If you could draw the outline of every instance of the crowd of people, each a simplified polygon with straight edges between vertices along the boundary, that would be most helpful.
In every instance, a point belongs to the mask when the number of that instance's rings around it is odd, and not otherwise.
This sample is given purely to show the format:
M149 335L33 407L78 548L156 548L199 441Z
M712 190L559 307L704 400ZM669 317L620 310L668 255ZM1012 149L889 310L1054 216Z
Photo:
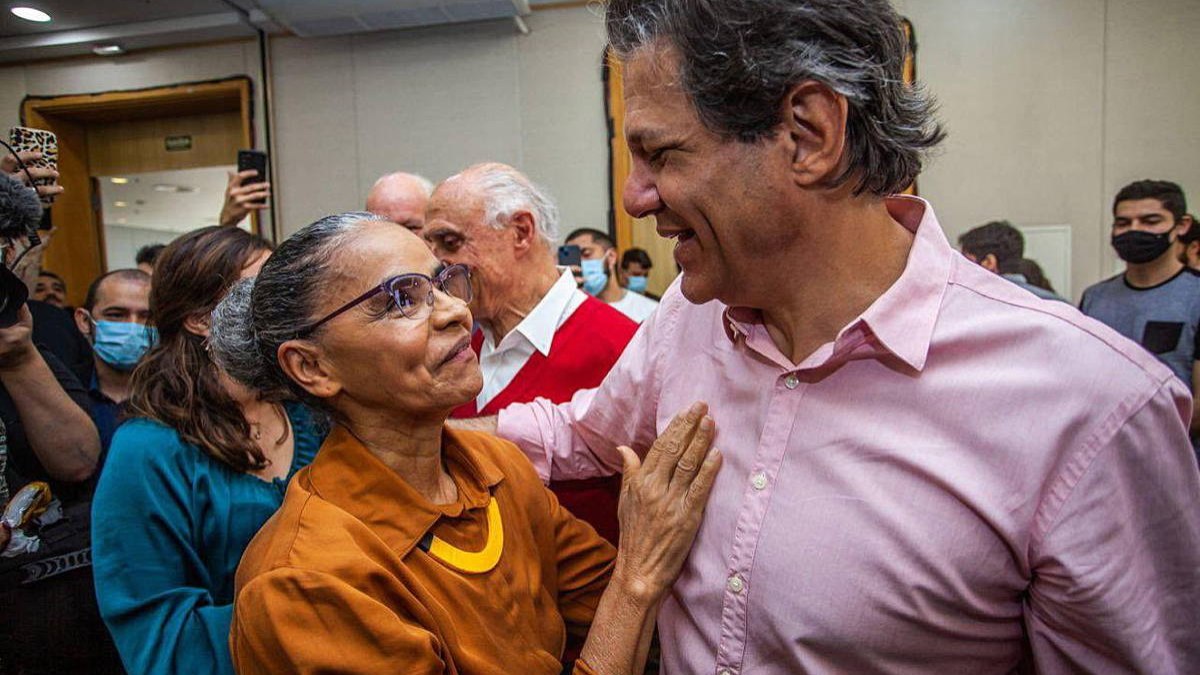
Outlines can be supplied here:
M902 80L905 43L889 2L609 0L605 13L609 44L625 65L626 135L633 157L623 207L673 241L681 274L660 298L647 292L652 261L643 249L620 250L609 231L582 226L563 236L556 200L517 167L486 161L435 183L403 170L379 178L358 210L322 217L275 245L239 226L272 190L251 171L231 174L217 224L138 251L136 268L109 270L91 283L78 307L59 274L29 264L44 250L19 233L4 238L4 266L18 272L31 297L0 337L0 673L640 673L657 661L669 673L1200 672L1200 283L1200 230L1177 183L1142 179L1112 199L1111 244L1125 271L1085 290L1078 309L1054 291L1013 224L999 219L966 232L952 249L929 201L900 194L944 136L928 93ZM54 171L24 168L38 153L3 160L4 180L28 184ZM579 247L579 266L559 265L558 245ZM47 196L84 186L39 185L28 194Z

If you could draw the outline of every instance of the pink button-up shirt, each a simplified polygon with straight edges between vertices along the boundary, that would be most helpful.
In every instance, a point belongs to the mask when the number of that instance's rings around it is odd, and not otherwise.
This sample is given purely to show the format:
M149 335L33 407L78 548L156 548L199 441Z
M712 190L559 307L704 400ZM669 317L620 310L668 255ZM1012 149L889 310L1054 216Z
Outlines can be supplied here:
M780 353L754 311L728 309L716 301L696 307L672 288L602 386L558 407L542 401L508 408L499 418L499 434L518 442L545 478L578 478L619 469L618 442L646 449L675 414L697 399L709 402L724 460L694 548L659 616L664 666L669 675L808 673L1008 673L1030 654L1039 672L1200 673L1200 473L1187 436L1191 396L1175 376L1140 347L1062 303L1043 301L952 251L929 205L916 198L892 198L891 215L916 234L900 280L833 340L796 366Z

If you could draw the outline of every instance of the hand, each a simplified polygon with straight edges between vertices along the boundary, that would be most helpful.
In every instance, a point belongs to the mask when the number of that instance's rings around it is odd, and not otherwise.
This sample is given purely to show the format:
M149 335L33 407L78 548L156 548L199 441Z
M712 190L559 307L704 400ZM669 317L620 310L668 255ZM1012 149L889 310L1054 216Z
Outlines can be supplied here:
M270 182L262 182L243 184L245 180L250 179L258 174L253 168L236 173L230 171L225 196L225 201L220 214L219 223L223 226L233 226L238 224L252 211L258 211L266 209L270 194Z
M0 328L0 372L14 369L29 362L29 360L36 357L37 353L33 345L31 336L33 323L31 313L27 306L22 305L18 313L18 322L6 328Z
M697 403L684 413L677 415L653 445L642 462L629 447L617 448L624 458L624 472L618 513L621 527L621 538L613 580L627 585L633 594L648 603L656 603L677 577L690 550L721 461L721 455L715 448L710 450L715 432L715 424L704 403Z
M11 153L5 153L0 161L0 171L15 178L27 186L30 185L30 176L35 180L50 178L57 180L59 172L51 168L30 166L31 162L41 159L44 155L39 151L24 151L17 153L21 161L27 166L28 176ZM62 186L55 184L37 186L36 191L40 197L48 197L60 194L65 190Z

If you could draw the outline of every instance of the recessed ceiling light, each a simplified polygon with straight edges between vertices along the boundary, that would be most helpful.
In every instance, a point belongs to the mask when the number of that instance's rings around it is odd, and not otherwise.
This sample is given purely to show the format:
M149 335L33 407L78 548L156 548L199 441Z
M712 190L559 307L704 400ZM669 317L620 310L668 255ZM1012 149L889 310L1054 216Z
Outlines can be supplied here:
M20 18L34 22L43 23L52 21L50 15L43 11L33 8L20 6L11 8L11 13Z
M124 201L115 201L113 205L119 208L126 207L127 203Z
M111 183L121 185L129 183L129 179L124 177L112 177L110 179Z
M118 44L104 44L102 45L95 45L92 50L94 54L102 56L113 56L123 54L125 50Z

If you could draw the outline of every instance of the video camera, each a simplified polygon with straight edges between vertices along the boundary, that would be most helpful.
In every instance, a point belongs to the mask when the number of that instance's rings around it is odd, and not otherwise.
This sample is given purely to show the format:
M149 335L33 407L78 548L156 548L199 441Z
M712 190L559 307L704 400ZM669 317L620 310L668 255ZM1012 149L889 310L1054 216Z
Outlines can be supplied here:
M15 252L19 245L24 244L25 248L17 253L13 260L4 259L0 264L0 328L6 328L17 322L20 309L28 299L29 291L25 284L14 272L12 268L28 250L40 244L37 229L42 217L42 205L35 188L26 186L13 177L0 174L0 241L7 248L11 245ZM18 163L24 167L18 157Z

